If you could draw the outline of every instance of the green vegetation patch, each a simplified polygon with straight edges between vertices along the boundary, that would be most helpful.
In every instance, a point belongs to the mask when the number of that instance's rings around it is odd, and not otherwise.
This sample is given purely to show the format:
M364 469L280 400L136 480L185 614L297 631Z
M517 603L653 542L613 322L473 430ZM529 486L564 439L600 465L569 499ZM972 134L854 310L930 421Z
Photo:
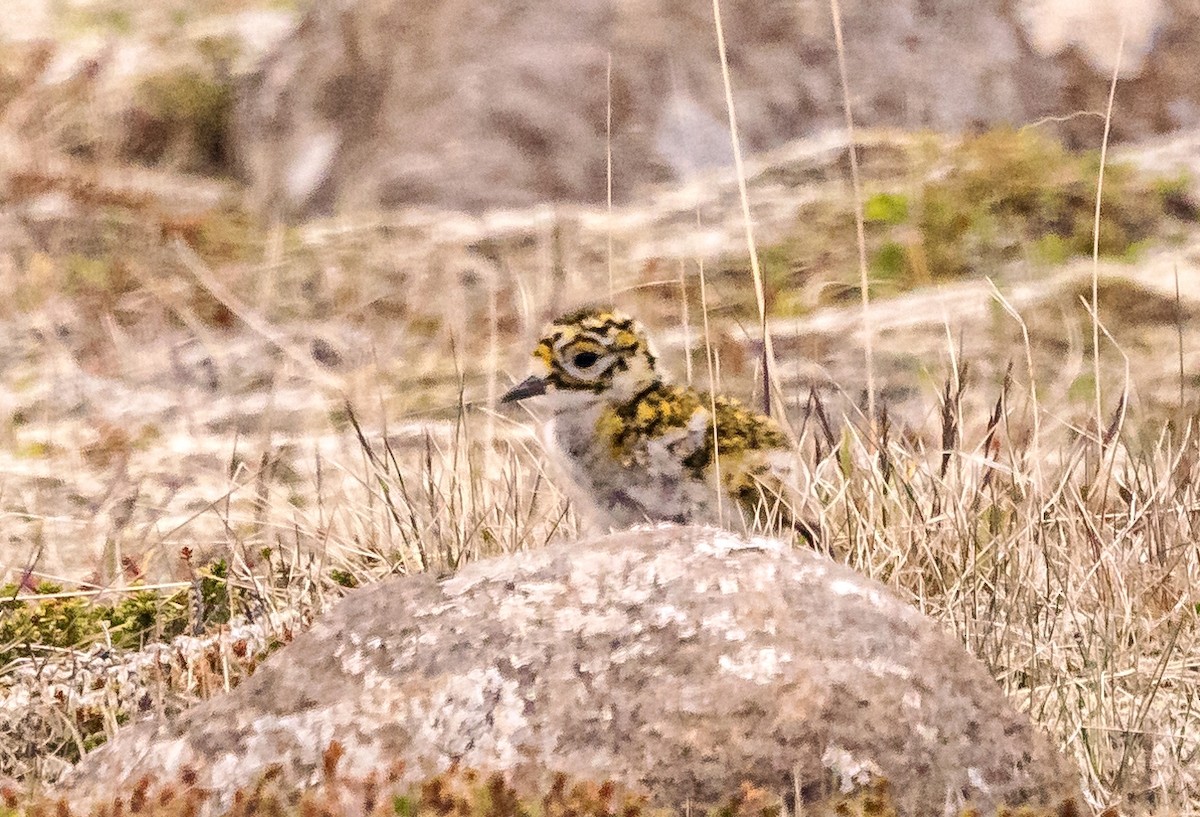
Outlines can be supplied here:
M1053 262L1072 255L1087 255L1093 251L1097 183L1100 167L1098 152L1073 153L1034 131L996 131L963 141L948 157L948 171L919 185L908 225L916 231L911 243L922 251L907 267L907 274L936 280L976 272L990 263L1032 255L1030 251L1049 240L1056 249L1046 260ZM1131 166L1109 162L1105 169L1099 236L1099 252L1106 257L1134 257L1144 242L1158 235L1169 212L1159 180L1140 178Z
M91 599L87 594L68 594L61 585L41 581L29 592L12 583L0 587L0 667L7 667L14 660L44 656L48 651L84 649L96 643L107 643L119 649L139 649L153 641L169 641L189 629L198 632L212 626L227 623L230 618L230 592L225 561L220 560L202 569L192 587L167 595L151 590L133 590L112 601ZM48 597L43 599L28 599L30 595Z
M947 150L933 142L917 144L894 166L867 173L863 206L868 269L873 295L888 295L933 282L995 273L1004 263L1024 259L1035 264L1058 264L1093 252L1097 182L1100 166L1099 151L1074 152L1035 130L998 130L967 138ZM806 204L793 233L759 251L769 301L777 313L797 314L814 303L841 300L848 287L857 287L859 272L852 202L826 199ZM1192 193L1192 180L1183 176L1153 177L1121 162L1106 162L1098 239L1100 256L1133 261L1149 242L1170 240L1186 224L1196 222L1200 209ZM715 277L743 289L748 271L744 258L725 262ZM748 296L734 295L738 308L751 306ZM797 294L814 285L819 296Z

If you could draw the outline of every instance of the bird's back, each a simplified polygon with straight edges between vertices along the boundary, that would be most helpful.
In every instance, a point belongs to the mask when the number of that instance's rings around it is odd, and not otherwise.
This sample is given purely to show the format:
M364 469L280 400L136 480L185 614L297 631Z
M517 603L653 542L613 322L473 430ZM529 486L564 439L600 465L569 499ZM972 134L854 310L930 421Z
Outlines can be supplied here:
M795 458L787 437L773 420L753 411L735 399L711 395L685 386L656 383L626 402L599 404L591 411L557 417L553 431L554 444L587 504L593 507L603 522L619 527L646 521L666 521L766 528L778 526L795 502L791 481Z

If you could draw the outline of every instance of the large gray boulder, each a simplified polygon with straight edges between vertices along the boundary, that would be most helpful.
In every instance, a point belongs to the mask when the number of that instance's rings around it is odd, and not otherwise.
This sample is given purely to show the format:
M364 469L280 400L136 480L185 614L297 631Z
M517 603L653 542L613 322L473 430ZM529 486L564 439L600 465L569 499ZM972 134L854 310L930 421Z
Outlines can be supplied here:
M172 722L135 725L80 763L67 785L76 802L110 795L146 774L172 780L185 769L223 802L274 764L297 786L319 779L325 749L336 739L344 750L340 768L350 776L402 762L408 779L417 780L456 764L543 786L556 771L587 781L607 779L645 790L668 805L709 802L734 792L744 782L812 798L885 777L903 814L932 815L968 802L989 812L1002 804L1056 805L1079 797L1078 774L1009 703L982 666L938 626L880 586L818 554L759 539L747 541L717 529L661 526L479 562L446 579L422 575L391 580L354 593L232 692L195 707Z
M470 2L466 0L331 0L314 4L294 33L279 44L242 86L233 148L261 206L285 216L304 216L346 208L421 204L472 210L560 201L605 201L607 112L611 87L613 187L619 202L644 183L678 179L707 166L726 164L731 156L724 91L710 0ZM1200 13L1192 0L1157 0L1141 4L1118 0L897 0L888 3L842 0L843 22L854 114L861 125L952 131L1041 120L1081 145L1097 146L1123 14L1127 33L1113 132L1116 138L1142 136L1200 123L1200 87L1194 81L1194 57L1200 42ZM819 131L843 127L842 94L828 1L726 0L721 4L741 140L746 150L761 150Z

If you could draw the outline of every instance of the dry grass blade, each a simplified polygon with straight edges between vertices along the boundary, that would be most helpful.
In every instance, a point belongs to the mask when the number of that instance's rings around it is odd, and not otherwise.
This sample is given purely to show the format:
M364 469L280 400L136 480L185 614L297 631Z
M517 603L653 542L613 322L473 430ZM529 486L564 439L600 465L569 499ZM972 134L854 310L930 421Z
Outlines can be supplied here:
M891 425L886 404L881 406L878 424L879 432L879 443L877 455L881 484L886 487L891 480L893 465L889 454Z
M949 377L944 383L941 398L941 463L939 469L939 478L944 478L948 471L953 452L957 449L960 438L960 431L962 408L962 400L967 384L968 365L961 361L956 365L953 377Z
M772 341L768 326L768 314L765 290L755 239L746 181L746 175L742 154L723 28L721 20L720 0L713 0L714 23L723 82L733 155L746 242L750 262L763 346L763 412L769 416L772 412L771 390L772 386L771 370L775 367Z
M860 178L850 91L841 18L839 0L830 0L830 4L838 62L838 66L847 136L847 149L849 157L854 198L854 210L860 279L859 286L862 309L864 362L866 371L867 412L869 424L875 423L875 384L873 346L873 335L870 311L870 297L864 219L862 185Z
M1092 351L1095 398L1095 417L1097 430L1103 426L1102 410L1099 311L1099 267L1101 207L1107 154L1116 88L1121 67L1126 35L1125 20L1123 16L1106 106L1097 180L1093 232L1091 293L1092 331Z
M836 446L837 441L832 429L829 419L819 392L813 387L810 391L810 405L818 420L819 426L828 447L832 450ZM818 461L825 458L817 456Z
M991 414L988 419L983 443L981 447L985 465L985 470L973 503L973 508L977 508L983 493L987 490L996 472L995 464L997 459L998 448L995 444L995 436L1000 424L1012 379L1013 364L1010 360L1007 366L1000 392Z
M1178 361L1178 380L1179 390L1178 407L1182 411L1184 404L1184 351L1183 328L1183 312L1182 303L1180 298L1178 265L1176 263L1173 267L1175 306L1175 319L1177 339Z

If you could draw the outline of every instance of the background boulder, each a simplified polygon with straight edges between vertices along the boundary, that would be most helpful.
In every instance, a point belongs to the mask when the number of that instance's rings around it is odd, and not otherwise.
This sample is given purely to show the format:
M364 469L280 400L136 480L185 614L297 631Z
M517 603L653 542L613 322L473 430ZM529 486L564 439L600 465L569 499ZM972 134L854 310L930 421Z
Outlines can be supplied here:
M641 184L676 179L730 160L729 131L711 4L700 0L473 3L454 0L420 3L385 0L343 0L314 5L295 32L276 46L242 88L233 149L260 205L286 217L320 214L343 208L420 204L473 210L556 201L605 201L609 98L614 195L624 201ZM1200 92L1193 80L1193 59L1200 36L1200 13L1187 1L1128 2L903 0L885 4L851 0L842 4L849 78L855 116L861 125L951 131L1056 118L1054 126L1074 143L1097 145L1122 22L1127 32L1113 133L1118 139L1170 130L1200 122ZM779 3L727 0L721 6L741 139L748 151L766 149L814 132L843 127L842 96L828 2Z

